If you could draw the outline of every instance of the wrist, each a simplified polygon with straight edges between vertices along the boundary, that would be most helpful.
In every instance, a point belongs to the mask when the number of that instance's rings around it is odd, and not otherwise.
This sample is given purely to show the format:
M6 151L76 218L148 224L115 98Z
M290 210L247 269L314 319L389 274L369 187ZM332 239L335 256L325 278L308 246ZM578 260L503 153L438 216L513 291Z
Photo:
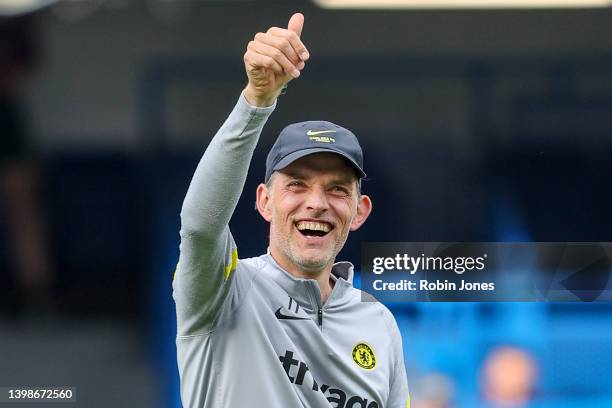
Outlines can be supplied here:
M252 88L249 83L243 91L243 94L247 102L251 105L257 107L268 107L273 105L279 95L281 90L279 90L270 94L263 94L259 92Z

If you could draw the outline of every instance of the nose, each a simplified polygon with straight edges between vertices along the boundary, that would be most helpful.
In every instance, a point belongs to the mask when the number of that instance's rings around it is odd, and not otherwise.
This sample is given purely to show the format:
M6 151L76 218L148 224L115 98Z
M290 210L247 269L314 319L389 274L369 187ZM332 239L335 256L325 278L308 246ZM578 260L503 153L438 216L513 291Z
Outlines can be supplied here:
M305 202L307 209L319 213L327 211L329 207L325 190L322 186L313 186L308 192Z

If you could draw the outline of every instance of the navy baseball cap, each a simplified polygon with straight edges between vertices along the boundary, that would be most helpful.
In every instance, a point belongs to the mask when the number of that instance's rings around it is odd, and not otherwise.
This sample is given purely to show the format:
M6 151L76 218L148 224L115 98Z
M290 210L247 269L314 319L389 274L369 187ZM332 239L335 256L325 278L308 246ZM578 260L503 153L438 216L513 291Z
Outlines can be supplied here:
M288 125L282 130L267 156L265 182L269 180L273 172L285 168L298 159L311 154L325 152L338 154L344 158L354 167L359 179L365 178L366 174L363 170L363 155L361 147L355 135L347 129L327 121L307 121Z

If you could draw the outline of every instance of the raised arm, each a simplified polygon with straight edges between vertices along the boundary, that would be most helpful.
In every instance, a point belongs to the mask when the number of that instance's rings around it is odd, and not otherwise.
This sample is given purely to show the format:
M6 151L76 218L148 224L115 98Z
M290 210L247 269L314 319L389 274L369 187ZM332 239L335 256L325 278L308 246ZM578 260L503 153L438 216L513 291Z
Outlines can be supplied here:
M184 201L181 216L183 231L218 239L218 235L229 222L243 188L252 154L263 126L274 107L276 99L286 84L292 79L298 77L305 64L304 60L308 58L308 53L300 39L304 18L302 14L296 13L291 17L287 29L272 27L265 33L257 33L253 40L249 42L244 57L244 64L248 78L248 82L242 96L231 114L212 140L197 168Z
M306 49L299 38L305 17L298 13L292 16L287 29L272 27L265 33L258 33L248 45L244 60L248 83L232 112L211 141L197 167L186 195L181 212L181 231L180 258L173 284L177 313L178 335L190 335L204 333L212 326L225 299L230 291L237 260L237 249L229 230L228 224L243 189L252 155L263 127L274 108L276 99L285 85L293 78L297 78L308 56Z

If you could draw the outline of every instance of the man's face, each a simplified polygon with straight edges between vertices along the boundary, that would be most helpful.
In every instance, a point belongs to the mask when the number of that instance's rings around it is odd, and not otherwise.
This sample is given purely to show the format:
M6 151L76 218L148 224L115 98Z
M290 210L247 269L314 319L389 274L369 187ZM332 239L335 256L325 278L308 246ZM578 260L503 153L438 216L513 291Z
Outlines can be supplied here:
M270 251L278 263L288 271L301 276L313 276L331 266L346 240L349 232L360 227L371 211L371 202L367 196L359 194L356 183L357 179L353 169L341 156L331 153L318 153L303 157L272 176L270 188L263 184L258 187L257 196L258 208L263 217L270 223Z

